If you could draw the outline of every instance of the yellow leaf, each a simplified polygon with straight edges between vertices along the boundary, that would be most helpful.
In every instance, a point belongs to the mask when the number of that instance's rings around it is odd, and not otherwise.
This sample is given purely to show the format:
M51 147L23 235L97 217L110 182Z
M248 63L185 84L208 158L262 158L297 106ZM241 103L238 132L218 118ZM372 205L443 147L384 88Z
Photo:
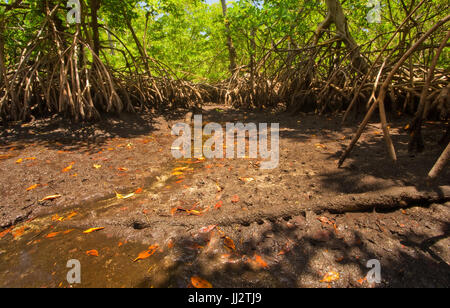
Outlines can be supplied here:
M77 212L72 212L72 213L68 215L66 219L69 220L78 214Z
M173 169L174 172L181 171L188 169L188 167L178 167Z
M88 234L93 232L105 229L104 227L99 227L97 228L91 228L82 232L85 234Z
M51 195L46 197L41 200L38 200L41 202L50 200L54 200L62 197L61 195L57 194L55 195Z
M116 198L119 199L127 199L132 197L135 196L135 193L131 193L127 195L125 195L125 196L118 193L116 193Z
M62 170L62 172L65 172L63 173L68 172L73 168L73 167L72 163L71 165L70 165Z
M96 169L100 169L102 166L98 164L94 164L93 167Z

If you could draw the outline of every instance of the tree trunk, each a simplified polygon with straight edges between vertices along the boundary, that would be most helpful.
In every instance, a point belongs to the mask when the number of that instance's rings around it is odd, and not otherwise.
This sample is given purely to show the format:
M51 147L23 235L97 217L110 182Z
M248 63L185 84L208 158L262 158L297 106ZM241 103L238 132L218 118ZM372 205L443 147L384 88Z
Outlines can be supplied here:
M100 8L101 3L99 2L102 0L90 0L89 2L91 10L91 25L93 33L93 48L94 52L98 57L100 54L100 43L99 30L98 15L98 11Z
M233 41L231 36L230 23L227 19L227 7L226 0L221 0L223 12L223 15L225 19L225 24L227 40L227 45L229 52L230 65L229 68L232 75L233 75L236 70L237 66L236 62L237 54L233 44Z
M329 28L331 24L335 24L338 37L344 42L347 48L351 55L351 60L354 67L358 70L363 73L367 73L368 69L368 65L365 59L360 55L360 49L358 45L351 35L349 31L347 20L339 0L326 0L326 3L328 11L327 16L323 22L319 25L315 33L314 45L317 45L325 30Z
M0 24L0 88L4 81L5 83L6 81L6 65L4 49L5 48L4 33L4 21L3 17L1 17Z

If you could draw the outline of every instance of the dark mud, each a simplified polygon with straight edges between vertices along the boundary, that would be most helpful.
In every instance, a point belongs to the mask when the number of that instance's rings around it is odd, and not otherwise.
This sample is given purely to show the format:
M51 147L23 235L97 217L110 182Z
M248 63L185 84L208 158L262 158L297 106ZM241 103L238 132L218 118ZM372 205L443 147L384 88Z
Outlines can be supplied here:
M440 139L444 127L437 123L427 123L425 138L430 147L423 153L411 157L407 151L408 135L403 129L407 121L394 122L391 129L400 160L396 167L387 158L379 125L371 124L354 153L341 169L336 168L336 162L354 132L355 123L341 129L339 117L331 119L310 115L295 117L242 112L212 105L204 110L204 122L278 122L281 128L280 167L274 170L260 170L258 159L210 160L175 160L169 155L174 137L169 134L172 123L185 120L183 113L170 119L148 115L137 118L131 115L87 126L67 123L57 119L4 128L1 135L0 158L1 187L0 220L3 234L0 239L0 287L66 287L67 260L80 259L83 275L81 287L187 287L192 276L201 276L217 287L450 287L449 222L450 173L448 167L435 183L427 183L424 178L442 150L433 145ZM365 263L371 259L381 260L383 280L381 284L370 284L363 279L368 271ZM149 259L133 262L139 253L156 244L160 247ZM339 279L330 283L320 282L328 272L339 273ZM54 193L62 196L54 201L38 201ZM99 226L106 228L88 235L81 231ZM86 255L92 249L98 250L99 257ZM234 247L229 247L227 238L232 239Z

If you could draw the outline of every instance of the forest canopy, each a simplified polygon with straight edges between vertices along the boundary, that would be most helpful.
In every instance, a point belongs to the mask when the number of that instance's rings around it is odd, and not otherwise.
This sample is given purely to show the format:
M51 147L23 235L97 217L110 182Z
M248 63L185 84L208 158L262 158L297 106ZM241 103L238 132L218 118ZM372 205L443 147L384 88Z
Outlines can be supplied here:
M5 121L27 120L32 117L57 113L79 120L99 118L101 113L197 105L206 102L222 102L245 108L283 108L293 112L306 111L327 112L365 110L376 80L379 87L388 76L390 80L386 98L390 111L416 113L424 84L435 55L439 53L429 86L427 110L439 107L438 98L447 87L450 56L448 49L448 1L388 0L262 0L212 1L190 0L141 1L133 0L0 0L0 116ZM72 24L68 18L73 9L79 9L79 19ZM411 47L415 47L406 59L401 59ZM392 75L388 75L400 60L401 64Z

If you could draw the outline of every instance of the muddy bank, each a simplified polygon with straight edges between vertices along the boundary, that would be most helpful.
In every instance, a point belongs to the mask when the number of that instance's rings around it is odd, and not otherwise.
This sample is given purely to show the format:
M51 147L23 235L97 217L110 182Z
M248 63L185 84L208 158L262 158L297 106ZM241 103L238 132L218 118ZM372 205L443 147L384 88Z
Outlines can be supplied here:
M218 287L298 286L327 287L322 278L330 271L340 273L340 278L328 285L333 286L378 287L361 281L366 270L365 261L374 258L380 259L387 272L382 286L449 286L448 225L449 221L450 175L448 167L435 183L427 183L424 178L442 150L432 145L423 153L411 156L407 151L408 136L403 129L406 122L391 123L391 131L398 151L399 163L394 167L387 158L379 125L372 123L354 153L342 168L336 168L337 160L354 132L354 125L340 128L340 120L310 115L296 117L274 114L248 113L218 106L210 106L203 111L204 122L233 122L280 123L280 166L273 170L260 170L260 159L173 159L170 153L174 137L170 135L170 126L185 119L185 114L173 115L169 118L150 115L109 119L94 125L69 125L59 120L46 120L2 130L0 152L1 192L3 197L0 206L0 249L2 286L68 286L64 279L65 262L71 258L80 259L87 269L86 280L81 286L156 286L187 287L191 275L201 275ZM438 141L444 129L439 123L428 123L424 138L430 145ZM150 259L134 262L138 254L156 243L159 249ZM105 228L86 236L82 231L94 227ZM411 273L425 277L418 281L409 281ZM412 269L403 272L397 267L405 263ZM100 254L97 258L87 254L93 248ZM42 200L51 195L59 196L51 200ZM106 279L96 279L97 273Z

